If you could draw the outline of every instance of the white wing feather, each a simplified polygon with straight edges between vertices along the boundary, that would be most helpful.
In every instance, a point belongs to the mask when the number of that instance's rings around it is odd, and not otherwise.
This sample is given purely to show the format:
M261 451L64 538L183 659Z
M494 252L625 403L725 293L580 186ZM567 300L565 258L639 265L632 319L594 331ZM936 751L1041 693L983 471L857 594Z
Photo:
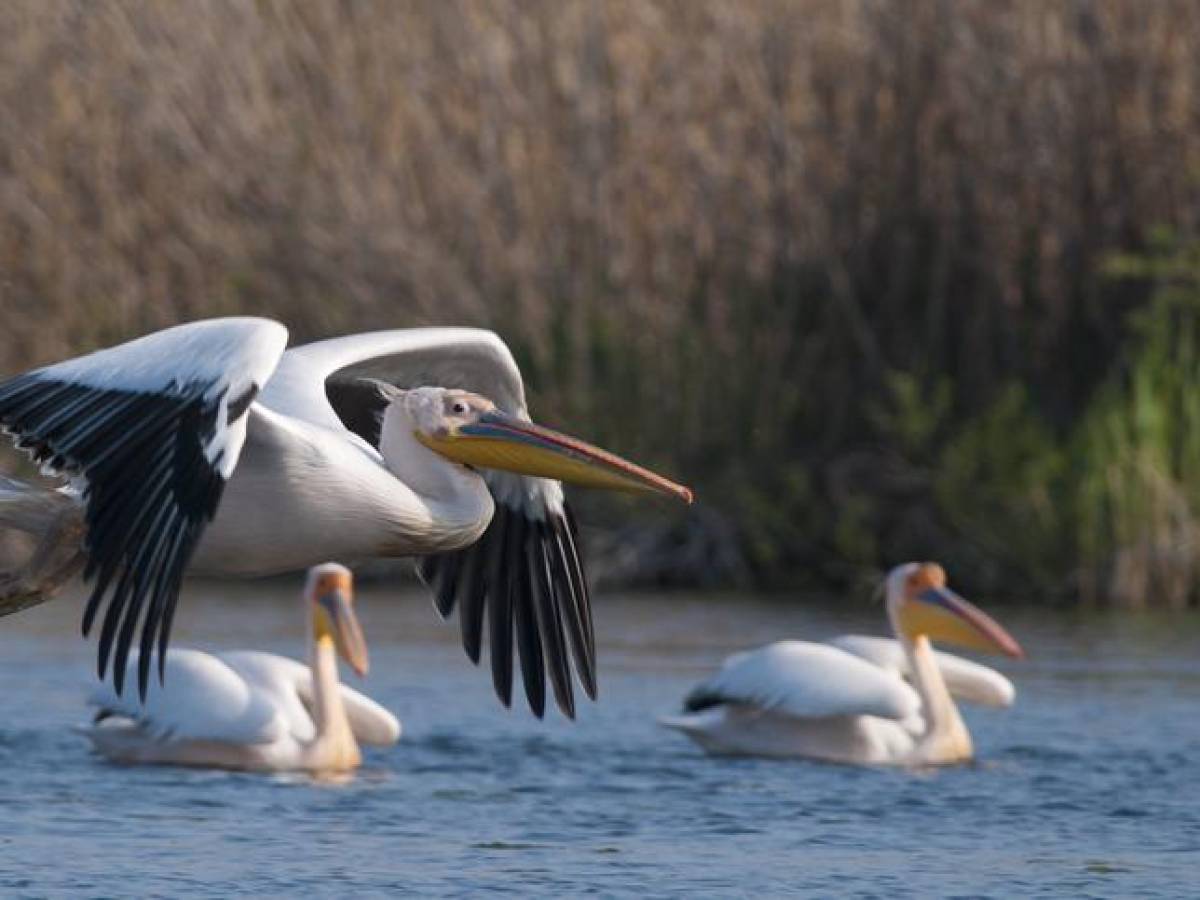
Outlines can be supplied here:
M259 399L271 409L309 422L341 430L344 426L325 394L325 381L336 373L350 369L348 375L390 381L398 368L405 372L406 387L425 386L462 387L482 394L510 413L526 413L524 391L520 373L508 347L494 332L480 329L432 327L371 332L312 342L287 350Z
M687 701L688 709L700 709L713 703L742 703L801 718L817 718L852 715L866 715L901 721L919 713L920 701L915 691L897 676L839 649L826 645L800 641L780 641L755 650L738 653L728 658L716 674L693 690Z
M934 651L935 659L951 694L964 701L995 707L1007 707L1013 704L1015 697L1015 688L1011 681L998 671L959 656L941 651ZM843 635L830 640L829 644L906 679L912 679L906 655L899 641L891 638L859 635Z
M118 695L108 682L99 683L89 698L88 703L99 710L124 716L137 722L149 735L158 740L208 740L242 744L265 744L280 740L288 729L272 700L216 656L188 648L174 648L166 660L165 683L152 678L144 705L131 694ZM137 663L136 649L128 662L131 678Z
M233 472L245 435L245 416L227 424L227 404L254 386L260 388L267 383L287 343L288 329L273 320L249 317L230 317L187 323L37 370L42 377L97 389L156 394L168 394L189 383L205 384L204 399L222 398L217 432L204 451L210 464L220 457L217 467L226 480Z

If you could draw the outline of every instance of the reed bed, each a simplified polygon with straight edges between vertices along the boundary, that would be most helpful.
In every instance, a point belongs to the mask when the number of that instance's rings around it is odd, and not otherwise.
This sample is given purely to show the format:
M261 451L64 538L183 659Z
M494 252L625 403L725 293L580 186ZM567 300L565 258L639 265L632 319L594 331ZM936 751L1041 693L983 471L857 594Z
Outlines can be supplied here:
M1163 291L1190 292L1188 278L1137 261L1186 258L1200 211L1200 12L1192 2L849 0L446 2L82 2L17 0L0 8L0 371L10 372L187 319L238 312L280 317L300 339L356 330L453 321L494 327L515 347L539 414L694 482L703 503L692 515L588 501L627 577L654 581L851 582L900 558L936 556L976 590L1180 605L1195 600L1197 437L1170 423L1173 402L1192 406L1192 347L1163 344L1137 316L1164 315ZM1163 402L1158 425L1139 418Z

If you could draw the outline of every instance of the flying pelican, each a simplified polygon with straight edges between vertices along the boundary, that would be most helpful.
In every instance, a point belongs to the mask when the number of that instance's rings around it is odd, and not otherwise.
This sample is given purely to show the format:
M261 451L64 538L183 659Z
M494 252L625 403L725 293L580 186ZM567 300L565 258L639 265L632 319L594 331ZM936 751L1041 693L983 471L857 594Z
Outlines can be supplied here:
M353 608L353 578L348 568L332 562L310 568L303 593L309 634L310 666L266 652L240 651L212 654L185 648L173 648L166 661L167 677L161 685L152 682L144 703L117 694L111 685L102 681L88 701L97 710L93 726L85 732L99 752L117 762L198 766L259 771L307 771L330 774L353 770L361 764L359 742L386 747L398 741L402 727L393 715L367 697L339 683L336 656L340 655L360 677L367 673L367 647ZM128 662L131 671L136 665L136 650Z
M82 503L86 579L95 583L82 620L87 635L103 606L97 669L102 679L112 653L114 687L120 694L139 621L138 690L145 697L153 650L163 678L170 630L183 574L260 575L303 568L328 558L423 556L419 566L444 617L458 606L464 646L474 663L479 659L486 607L494 688L506 707L511 701L514 634L529 707L542 716L547 675L560 710L573 716L572 666L587 696L595 698L595 653L589 595L576 542L576 528L559 480L594 487L665 494L691 502L690 490L596 447L530 422L519 369L506 345L492 332L463 328L407 329L358 334L287 349L287 329L266 318L222 318L189 323L15 377L0 385L0 423L48 472L68 477L66 489Z
M973 754L972 740L951 695L991 705L1010 706L1014 693L1011 683L997 672L951 655L933 651L929 640L939 638L972 649L1022 657L1021 647L998 623L946 587L945 570L935 563L909 563L893 568L886 580L887 614L899 643L880 638L846 635L826 644L789 640L730 656L719 671L688 694L683 715L661 719L663 725L682 731L712 753L780 757L806 757L835 762L868 765L941 765L969 761Z

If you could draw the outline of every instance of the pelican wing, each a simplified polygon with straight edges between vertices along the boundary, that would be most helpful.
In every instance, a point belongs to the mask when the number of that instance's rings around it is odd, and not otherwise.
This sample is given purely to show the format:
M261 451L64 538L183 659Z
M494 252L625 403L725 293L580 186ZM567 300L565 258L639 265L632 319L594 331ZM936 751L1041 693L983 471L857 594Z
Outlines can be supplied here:
M144 702L117 693L112 685L103 682L96 687L87 702L97 710L97 721L115 715L132 719L155 740L209 740L240 744L272 743L284 737L288 729L271 698L215 656L188 648L175 648L165 660L165 680L150 683ZM131 677L137 662L138 651L134 648L128 661Z
M496 692L506 706L511 703L514 635L525 692L532 710L540 717L544 712L547 676L559 709L573 717L572 666L587 696L596 697L595 654L590 599L580 556L575 523L558 482L490 471L483 474L496 501L496 514L481 539L469 548L422 558L417 571L434 592L438 613L447 618L458 607L464 649L475 664L480 660L485 608L487 613L491 668ZM406 388L429 385L470 390L487 397L505 412L528 419L522 378L510 350L494 332L466 328L422 328L368 333L321 341L287 350L259 400L268 408L331 428L349 428L373 446L378 446L380 415L387 402L367 378Z
M1011 681L994 669L946 652L935 651L934 656L947 687L952 695L967 702L996 707L1009 707L1014 702L1015 689ZM912 677L907 657L899 641L891 638L859 635L843 635L830 640L830 644L908 680Z
M82 490L87 527L85 580L96 579L85 613L83 631L88 633L101 606L108 600L100 638L98 670L103 678L111 650L116 649L113 676L117 694L121 692L135 629L144 609L138 679L140 694L146 694L151 652L157 636L160 676L182 575L204 529L214 515L225 483L235 468L246 435L246 411L276 365L286 343L286 328L265 319L233 318L210 320L174 327L115 347L20 375L0 385L0 423L46 470L71 476Z
M311 713L314 703L312 671L310 667L292 659L261 651L231 651L220 654L221 659L249 682L263 687L294 712L299 711L308 725L308 734L296 734L301 740L310 740L314 732ZM389 711L373 700L342 683L339 688L351 729L356 739L362 743L379 746L389 746L397 742L401 733L401 724Z
M800 641L780 641L755 650L739 653L729 657L718 672L695 688L685 699L685 710L693 712L724 704L744 704L799 718L821 718L852 715L867 715L903 721L919 713L920 700L916 692L899 677L842 650L826 645Z

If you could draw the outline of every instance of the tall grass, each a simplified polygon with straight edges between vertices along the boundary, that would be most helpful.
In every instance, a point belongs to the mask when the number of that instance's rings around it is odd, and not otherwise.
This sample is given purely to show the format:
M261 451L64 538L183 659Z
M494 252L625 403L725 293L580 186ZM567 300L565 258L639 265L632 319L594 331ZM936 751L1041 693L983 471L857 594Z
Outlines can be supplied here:
M1150 304L1133 316L1136 337L1128 360L1097 395L1078 426L1079 486L1079 517L1084 583L1088 595L1107 594L1125 605L1167 605L1180 608L1195 600L1200 586L1200 368L1200 243L1182 243L1165 233L1146 256L1115 259L1109 269L1118 277L1149 278L1157 285Z
M193 317L243 311L280 317L302 338L379 327L455 321L496 327L516 349L540 414L695 481L707 508L694 520L740 549L736 569L768 582L844 577L907 555L953 557L965 582L990 588L1081 583L1076 513L1054 526L1049 494L1076 424L1129 345L1128 313L1146 303L1149 281L1108 278L1104 260L1144 249L1152 223L1193 235L1200 212L1200 15L1192 2L985 2L848 0L445 2L230 0L218 3L21 0L0 7L0 368L9 372ZM1089 506L1088 559L1140 540L1110 494Z

